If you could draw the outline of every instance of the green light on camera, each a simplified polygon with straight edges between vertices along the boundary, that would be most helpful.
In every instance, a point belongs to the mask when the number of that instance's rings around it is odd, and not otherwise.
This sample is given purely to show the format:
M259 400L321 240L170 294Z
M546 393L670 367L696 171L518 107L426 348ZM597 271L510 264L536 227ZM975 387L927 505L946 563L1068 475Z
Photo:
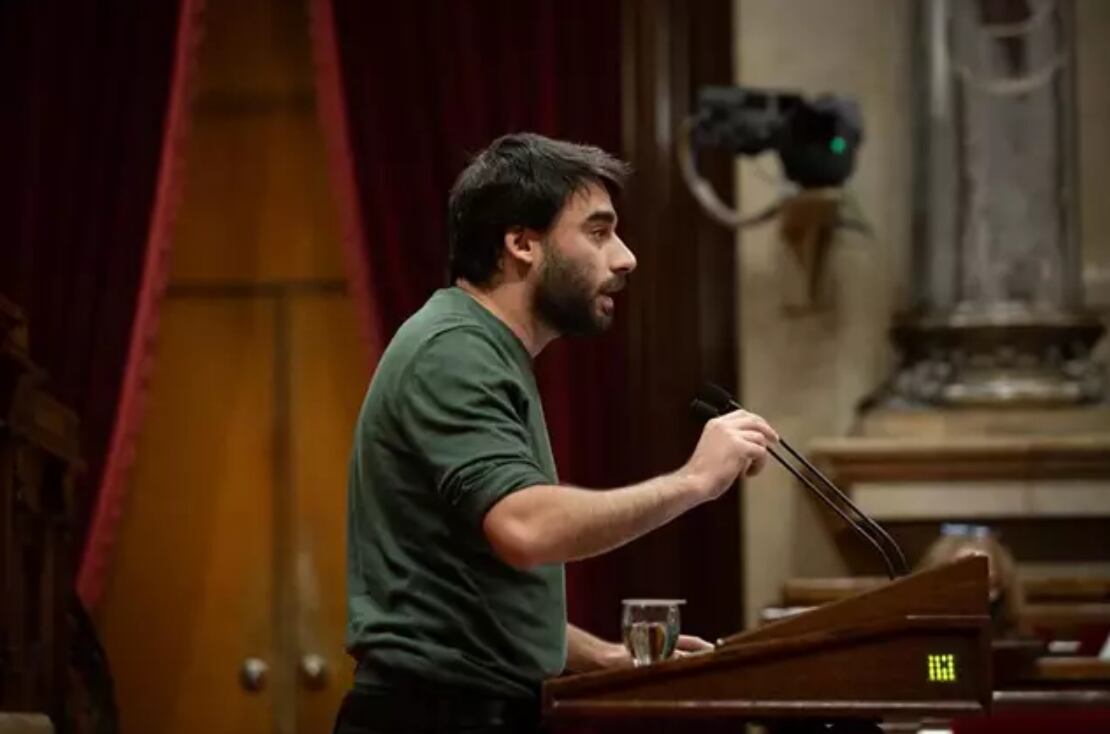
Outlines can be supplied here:
M847 151L848 145L846 140L841 136L836 136L830 141L829 146L832 153L839 155L843 154Z

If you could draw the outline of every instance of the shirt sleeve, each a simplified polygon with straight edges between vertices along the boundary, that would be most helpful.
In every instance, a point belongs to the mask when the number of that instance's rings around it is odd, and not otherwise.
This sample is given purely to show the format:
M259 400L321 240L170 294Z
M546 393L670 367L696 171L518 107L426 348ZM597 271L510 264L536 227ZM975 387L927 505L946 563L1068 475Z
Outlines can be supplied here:
M513 491L554 481L543 472L534 454L524 413L517 407L524 395L518 368L478 329L455 328L432 337L419 351L404 381L397 408L411 448L430 471L437 493L467 521L479 527L487 511L498 501Z

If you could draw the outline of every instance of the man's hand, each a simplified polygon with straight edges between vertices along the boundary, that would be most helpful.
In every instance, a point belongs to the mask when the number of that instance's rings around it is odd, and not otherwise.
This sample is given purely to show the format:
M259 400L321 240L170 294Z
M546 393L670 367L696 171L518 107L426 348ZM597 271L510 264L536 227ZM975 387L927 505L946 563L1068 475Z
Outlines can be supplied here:
M710 652L714 650L714 645L699 637L688 635L680 635L677 641L676 646L675 657L681 657L696 654Z
M739 476L754 476L761 471L766 461L768 447L778 441L778 435L762 417L743 410L737 410L708 421L692 455L682 471L694 479L703 492L705 500L715 499L725 492Z
M599 660L601 669L610 670L632 667L633 663L631 656L624 645L617 643L609 643L609 646L604 654Z
M711 643L699 637L690 635L680 635L676 643L674 657L679 658L713 651L714 647ZM623 645L611 642L601 661L601 668L606 669L618 669L632 667L633 663L632 657Z

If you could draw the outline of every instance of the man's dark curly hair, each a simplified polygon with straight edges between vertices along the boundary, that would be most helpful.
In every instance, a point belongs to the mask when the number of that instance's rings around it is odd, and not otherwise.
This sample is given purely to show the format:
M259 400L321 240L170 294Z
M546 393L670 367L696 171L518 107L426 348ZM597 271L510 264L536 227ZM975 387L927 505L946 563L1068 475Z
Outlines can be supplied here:
M596 147L555 140L531 132L501 136L479 153L459 176L451 191L448 208L449 258L449 278L452 283L461 277L477 285L487 285L497 273L505 232L515 227L524 227L543 232L549 228L571 195L592 184L603 185L615 201L630 172L629 165Z

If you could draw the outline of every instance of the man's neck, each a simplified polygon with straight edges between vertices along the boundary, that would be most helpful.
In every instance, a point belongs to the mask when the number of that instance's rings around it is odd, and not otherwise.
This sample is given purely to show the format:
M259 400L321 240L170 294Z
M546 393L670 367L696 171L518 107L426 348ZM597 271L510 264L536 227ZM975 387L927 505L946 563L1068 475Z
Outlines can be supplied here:
M455 284L505 324L521 341L531 356L536 357L546 345L556 338L557 334L543 324L532 311L530 294L524 282L505 283L489 288L477 286L464 279L458 279Z

